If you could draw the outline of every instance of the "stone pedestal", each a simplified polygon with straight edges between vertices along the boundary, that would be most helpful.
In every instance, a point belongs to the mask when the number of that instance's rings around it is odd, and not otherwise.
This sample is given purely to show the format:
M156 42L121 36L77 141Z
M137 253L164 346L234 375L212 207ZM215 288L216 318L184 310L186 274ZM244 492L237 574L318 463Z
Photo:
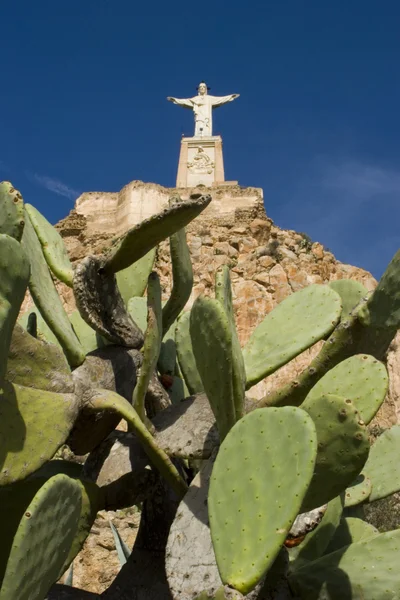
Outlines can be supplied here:
M231 185L238 182L225 182L222 145L222 140L221 136L202 137L182 137L181 144L176 186L180 188L193 187L200 185L204 185L208 187L228 183Z

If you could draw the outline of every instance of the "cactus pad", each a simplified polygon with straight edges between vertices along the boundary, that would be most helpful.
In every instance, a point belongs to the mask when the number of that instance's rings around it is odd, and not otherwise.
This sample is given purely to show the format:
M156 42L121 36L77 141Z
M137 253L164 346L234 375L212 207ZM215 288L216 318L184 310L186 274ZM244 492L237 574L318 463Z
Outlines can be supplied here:
M151 377L152 377L156 367L160 351L162 336L162 319L161 296L161 290L160 281L157 273L152 272L149 277L148 281L147 302L148 306L147 325L144 341L143 352L143 362L140 368L139 375L133 394L133 405L142 420L145 421L146 414L145 409L145 398Z
M350 400L328 394L315 398L307 399L300 407L307 412L313 420L317 431L318 450L314 474L309 488L303 502L302 511L307 511L322 505L331 500L346 489L361 471L368 457L369 449L368 432L356 409Z
M357 354L341 362L325 374L310 391L306 399L315 399L324 394L334 394L352 401L366 425L370 422L383 402L388 388L388 376L386 367L372 356L361 354Z
M375 527L361 519L353 517L347 517L341 519L340 523L336 531L325 552L326 555L357 542L374 537L380 533Z
M254 331L243 350L243 354L247 377L247 388L251 387L324 337L332 331L339 320L342 308L340 297L331 287L313 284L287 297L272 311L263 320Z
M185 229L182 229L170 237L170 248L173 282L170 296L163 309L163 329L164 335L171 326L184 308L190 296L193 285L193 273L191 259L189 249L187 243Z
M244 594L251 591L273 563L299 511L302 500L312 477L316 452L316 436L314 424L307 414L299 408L285 407L278 409L258 409L248 414L235 424L223 442L215 462L210 483L208 506L212 539L217 562L222 581Z
M83 362L85 355L82 347L72 328L71 324L65 311L54 284L44 257L40 243L28 215L25 210L25 224L23 236L21 242L30 261L31 271L29 286L30 291L36 305L39 309L44 319L55 335L62 347L70 365L74 367L78 366Z
M40 312L35 305L29 308L18 317L18 322L24 329L28 331L29 325L29 321L33 313L36 317L37 335L36 337L41 340L55 345L61 348L60 344L56 337L43 318Z
M36 208L30 204L26 204L25 207L40 243L41 244L44 256L49 267L55 276L61 281L72 288L73 274L73 269L63 240L61 236L58 232Z
M366 325L380 328L384 328L396 330L400 327L400 249L395 255L389 264L367 304L361 311L360 315Z
M246 371L242 352L236 328L233 305L232 292L229 270L228 266L224 266L216 272L216 299L220 301L225 310L227 316L230 323L232 336L232 382L236 419L238 420L244 415L244 402L246 382Z
M6 370L8 352L14 326L17 319L20 306L24 298L29 278L29 262L19 242L9 236L4 234L0 234L0 387Z
M176 349L180 368L188 389L191 394L201 393L204 389L197 367L190 335L190 312L188 311L181 314L177 321L175 335Z
M57 346L42 341L33 337L18 324L16 324L13 331L8 357L6 378L10 382L28 387L62 393L73 393L74 388L71 371L62 350Z
M384 498L391 494L400 491L400 463L399 459L400 453L400 425L395 425L383 433L372 445L368 460L363 470L364 475L371 480L372 490L368 500L371 502Z
M216 419L221 441L236 421L233 393L232 368L232 336L231 325L224 308L219 301L206 297L199 296L194 302L190 316L190 331L196 363L203 385Z
M295 594L302 600L316 600L325 598L331 600L397 600L400 596L400 574L398 566L398 560L400 545L400 530L379 534L372 538L356 543L325 556L295 571L289 578L290 586Z
M141 297L144 293L147 286L148 278L153 268L156 254L156 249L154 248L140 259L127 268L118 272L116 276L118 288L126 306L131 297Z
M66 476L61 474L52 478L41 487L32 500L23 515L13 541L4 576L0 593L0 600L30 600L34 598L44 598L52 584L56 582L63 564L67 556L78 525L81 506L81 492L78 484Z
M132 320L128 312L118 289L115 274L107 275L104 271L103 259L93 256L88 256L79 263L74 273L73 289L77 306L82 317L89 325L113 344L134 348L139 348L143 343L143 335L139 328Z
M5 234L19 241L21 240L24 226L24 205L22 197L19 191L14 188L10 182L4 181L0 183L0 234Z
M371 493L372 487L371 480L363 474L359 474L349 487L345 491L345 508L355 506L364 502L368 499Z
M105 261L104 268L107 273L115 273L128 267L142 257L163 240L169 237L184 227L201 213L208 205L211 201L211 196L201 196L179 203L173 204L159 213L154 215L143 221L127 232L124 236L108 254Z
M368 291L359 281L348 279L340 279L342 280L331 281L328 285L340 295L342 302L342 310L341 319L342 321L348 317L351 311L355 308L362 298L367 297Z
M65 442L72 427L78 410L77 402L73 394L61 394L5 383L0 398L0 485L6 485L25 478L53 457L58 448Z

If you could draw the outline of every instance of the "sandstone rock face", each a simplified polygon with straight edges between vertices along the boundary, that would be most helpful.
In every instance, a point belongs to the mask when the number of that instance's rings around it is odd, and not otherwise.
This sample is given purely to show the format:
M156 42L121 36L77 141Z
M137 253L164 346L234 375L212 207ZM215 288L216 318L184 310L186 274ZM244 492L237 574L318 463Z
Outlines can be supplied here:
M213 200L207 209L187 227L187 234L194 270L194 288L188 304L189 309L197 295L213 295L215 270L225 264L230 266L237 326L240 340L243 346L254 329L273 308L291 293L313 283L323 283L344 278L359 280L370 291L376 286L376 281L367 271L340 262L318 242L313 243L304 235L277 227L265 213L262 190L237 186L223 186L211 188L176 189L135 181L127 185L118 193L86 193L79 197L74 210L57 225L73 261L101 252L113 238L122 234L138 222L165 207L170 196L178 194L184 199L192 193L212 193ZM252 389L248 394L259 399L269 390L288 381L305 367L321 347L316 345ZM166 241L159 245L156 267L161 279L165 299L167 299L171 288L169 245ZM59 291L69 312L75 307L72 292L60 283ZM397 404L399 387L391 382L390 401ZM388 362L389 368L399 361L394 343ZM388 417L388 422L395 422L394 407Z
M340 262L319 243L313 243L303 235L291 230L281 230L265 215L261 189L230 186L179 190L135 181L126 186L118 193L85 193L78 199L74 210L57 226L66 244L72 261L78 261L89 254L100 253L114 237L119 236L138 222L165 207L170 196L178 194L185 199L193 192L212 193L213 201L202 215L187 227L187 234L194 270L194 286L188 309L199 294L214 294L214 275L217 268L225 264L230 266L237 327L241 343L245 344L254 329L275 306L290 294L312 283L323 283L344 278L359 280L370 291L377 285L375 279L366 271ZM102 592L119 569L108 523L100 516L95 525L95 535L90 535L78 560L74 585L87 590ZM390 387L388 397L375 420L379 427L387 427L398 421L396 411L400 418L400 336L396 337L388 354L388 366L390 374ZM249 391L249 397L258 398L286 383L301 372L318 352L321 341ZM165 300L171 290L171 273L168 241L160 244L155 267L160 276ZM72 291L62 284L57 284L68 313L75 308ZM122 534L129 533L126 540L130 544L135 534L135 524L128 521ZM111 555L111 569L104 569L108 562Z

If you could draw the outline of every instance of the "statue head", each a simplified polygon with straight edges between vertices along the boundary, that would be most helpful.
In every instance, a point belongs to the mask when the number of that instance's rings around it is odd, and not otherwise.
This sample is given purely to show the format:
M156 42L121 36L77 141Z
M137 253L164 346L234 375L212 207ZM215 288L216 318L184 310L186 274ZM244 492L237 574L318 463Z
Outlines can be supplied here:
M207 91L210 89L204 81L201 81L197 88L198 92L198 94L202 96L207 94Z

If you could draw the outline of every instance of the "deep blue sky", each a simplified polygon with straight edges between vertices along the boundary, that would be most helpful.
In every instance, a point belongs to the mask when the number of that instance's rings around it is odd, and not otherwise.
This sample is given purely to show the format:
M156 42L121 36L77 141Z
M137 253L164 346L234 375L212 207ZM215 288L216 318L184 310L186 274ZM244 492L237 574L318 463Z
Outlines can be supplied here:
M70 211L77 196L84 191L116 191L134 178L174 186L181 133L193 134L192 113L165 101L167 95L186 97L195 95L198 82L204 78L217 96L238 92L241 98L214 113L214 131L223 135L226 178L263 188L267 214L281 227L303 231L330 248L340 260L369 269L378 278L400 244L400 3L396 0L279 0L214 2L109 0L0 0L0 179L8 179L54 223Z

